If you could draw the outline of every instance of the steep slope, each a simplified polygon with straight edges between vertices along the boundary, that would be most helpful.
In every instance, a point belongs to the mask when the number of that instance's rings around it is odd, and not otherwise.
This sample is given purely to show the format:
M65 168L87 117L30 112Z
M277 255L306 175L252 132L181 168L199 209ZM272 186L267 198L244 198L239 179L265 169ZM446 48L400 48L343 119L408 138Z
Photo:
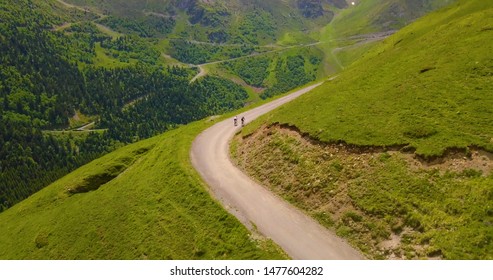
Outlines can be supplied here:
M335 37L346 37L354 35L392 30L397 30L408 24L414 20L435 9L451 4L454 0L368 0L364 1L350 1L356 4L349 9L342 11L334 20L331 26L334 30Z
M189 163L189 151L193 138L202 130L213 123L209 121L201 121L144 141L125 147L107 155L79 169L4 212L0 214L0 259L258 259L285 258L271 243L248 234L247 229L211 199L204 186Z
M422 19L393 36L388 38L335 80L316 90L316 93L302 98L290 107L275 115L272 120L295 125L300 129L323 141L334 141L343 140L351 144L387 146L398 145L407 145L416 150L417 154L427 157L440 156L449 148L464 148L472 145L493 151L491 118L492 98L491 72L493 61L490 56L493 49L491 33L491 4L474 1L467 3L462 1L443 11ZM314 105L324 110L295 110L290 108L310 107Z
M493 94L493 40L492 31L493 4L485 1L459 1L454 4L419 20L379 44L334 80L326 83L310 94L299 98L245 129L243 138L237 138L234 153L240 165L250 174L296 205L303 208L324 224L348 239L372 258L414 258L493 259L493 233L491 226L493 215Z

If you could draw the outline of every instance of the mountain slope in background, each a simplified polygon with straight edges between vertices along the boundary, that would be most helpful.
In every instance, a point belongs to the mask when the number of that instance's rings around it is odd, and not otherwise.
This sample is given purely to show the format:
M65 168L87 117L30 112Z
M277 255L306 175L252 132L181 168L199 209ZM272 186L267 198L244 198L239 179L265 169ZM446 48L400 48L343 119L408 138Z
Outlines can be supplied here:
M351 144L388 146L406 144L415 149L416 153L425 157L441 156L447 148L464 148L472 145L493 151L489 133L492 129L488 114L491 103L491 77L492 61L490 54L493 49L491 42L489 12L490 4L471 1L471 5L460 2L442 12L418 21L402 30L372 50L334 81L317 89L315 94L304 97L293 103L293 110L286 110L278 120L282 123L290 123L324 141L333 141L344 140ZM302 104L308 106L315 104L325 110L294 110ZM356 126L360 126L365 129L352 129Z
M176 24L172 36L193 40L223 43L269 44L277 42L288 34L295 36L304 41L312 38L311 33L331 22L335 14L343 13L345 19L341 19L341 29L350 28L349 32L342 32L337 35L352 35L399 28L427 12L451 2L451 0L426 0L412 1L408 0L364 1L355 1L355 7L347 4L353 1L335 0L266 0L244 1L240 0L226 1L222 0L210 1L193 0L179 1L175 0L129 1L113 0L104 2L84 0L67 0L67 2L82 6L92 6L109 15L126 18L161 17L172 19ZM190 25L194 28L185 28Z
M345 10L334 20L333 24L334 32L337 37L345 37L367 33L372 33L399 29L416 19L431 11L450 4L455 0L367 0L365 1L353 1L356 5L350 9Z
M493 115L493 3L479 0L468 1L462 0L418 20L377 45L335 79L266 116L244 131L245 138L238 139L236 156L246 171L282 196L302 207L322 223L350 241L373 258L406 258L492 259L493 245Z

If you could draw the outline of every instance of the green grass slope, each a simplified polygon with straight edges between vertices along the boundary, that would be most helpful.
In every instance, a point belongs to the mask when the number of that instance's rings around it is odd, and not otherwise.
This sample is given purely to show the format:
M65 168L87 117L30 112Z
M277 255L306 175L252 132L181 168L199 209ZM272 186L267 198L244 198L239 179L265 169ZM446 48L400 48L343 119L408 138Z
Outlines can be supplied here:
M295 125L301 130L322 141L331 142L343 141L350 144L369 146L382 146L403 145L424 157L442 156L447 149L475 146L493 152L493 59L491 55L493 51L493 3L485 1L460 1L447 8L425 17L385 40L333 81L328 82L313 92L284 107L271 115L270 121Z
M227 42L253 44L266 44L273 43L285 36L296 37L306 41L308 36L306 31L329 23L333 16L331 9L328 4L322 6L320 2L316 6L322 10L311 16L305 14L305 9L300 8L299 2L311 2L306 0L276 0L258 1L222 0L212 1L190 0L185 1L167 0L151 0L147 1L135 0L124 1L118 0L101 1L85 0L65 0L68 2L80 6L87 6L96 8L109 14L121 18L147 18L152 17L171 18L177 23L171 36L174 37L191 39L201 41Z
M493 151L493 3L478 0L459 1L451 6L421 19L375 46L372 50L333 80L247 126L240 137L235 140L232 153L244 170L290 202L306 211L323 224L356 246L370 258L418 259L423 258L454 259L492 259L493 245L493 193L492 154L481 150ZM279 125L264 127L276 123L297 126L295 130Z
M335 17L329 24L320 29L313 30L312 36L322 43L316 47L321 49L325 54L324 62L326 73L332 74L343 70L357 60L365 53L385 36L394 31L402 28L418 18L432 11L451 3L456 0L367 0L363 1L354 1L355 5L350 5L346 9L335 10ZM374 36L381 37L379 39Z
M201 121L120 149L86 165L4 212L0 214L0 259L279 259L284 257L271 242L254 240L245 227L213 200L189 162L189 151L192 141L198 133L212 122Z
M346 37L361 34L385 31L390 30L395 30L399 29L428 12L444 6L453 2L454 0L368 0L364 1L355 1L356 5L342 11L336 16L331 24L332 31L335 37Z

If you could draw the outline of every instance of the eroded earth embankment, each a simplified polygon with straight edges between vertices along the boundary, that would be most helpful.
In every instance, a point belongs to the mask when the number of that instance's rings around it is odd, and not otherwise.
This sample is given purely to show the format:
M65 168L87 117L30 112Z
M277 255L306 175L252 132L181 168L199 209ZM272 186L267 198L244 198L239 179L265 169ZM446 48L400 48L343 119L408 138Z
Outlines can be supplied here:
M244 137L237 135L233 144L233 156L241 169L265 186L307 212L325 226L334 230L372 258L399 259L434 258L457 259L472 259L492 258L491 243L493 228L493 154L472 147L468 153L450 150L442 157L428 161L414 155L412 151L402 151L402 147L360 147L339 143L332 144L319 142L289 126L272 125L262 127L252 134Z

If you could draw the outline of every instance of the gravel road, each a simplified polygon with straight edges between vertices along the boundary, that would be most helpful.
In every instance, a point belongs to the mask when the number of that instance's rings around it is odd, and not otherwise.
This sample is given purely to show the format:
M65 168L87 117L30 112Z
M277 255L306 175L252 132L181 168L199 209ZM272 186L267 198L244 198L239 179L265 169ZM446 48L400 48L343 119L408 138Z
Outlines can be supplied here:
M197 136L192 146L191 157L193 165L210 187L212 193L228 211L235 215L241 222L251 229L255 227L258 232L276 242L292 259L317 259L321 260L332 259L363 259L362 255L343 240L291 205L251 179L231 163L229 155L229 143L234 135L240 128L233 126L233 119L229 119L216 124ZM320 83L305 88L239 115L238 119L244 116L248 122L290 101L320 85Z

